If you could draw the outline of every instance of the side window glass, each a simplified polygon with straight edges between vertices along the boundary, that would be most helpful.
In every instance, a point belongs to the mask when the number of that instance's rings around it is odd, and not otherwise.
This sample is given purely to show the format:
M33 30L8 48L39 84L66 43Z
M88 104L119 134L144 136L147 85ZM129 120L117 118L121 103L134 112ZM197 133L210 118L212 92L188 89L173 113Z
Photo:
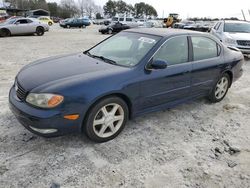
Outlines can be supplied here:
M214 27L215 31L219 23L217 22L214 26L213 29Z
M215 29L218 30L221 24L221 22L220 22L216 25Z
M179 37L175 37L167 41L159 50L154 57L154 60L161 60L165 61L170 65L178 64L188 62L188 44L187 37L185 36L181 36Z
M223 28L223 24L221 22L218 28L218 30L223 31L222 26Z
M204 37L192 37L192 38L194 61L200 60L207 59L215 57L219 56L218 55L218 46L216 42L208 38Z
M21 20L19 20L15 23L23 24L27 24L28 23L27 20L23 19Z

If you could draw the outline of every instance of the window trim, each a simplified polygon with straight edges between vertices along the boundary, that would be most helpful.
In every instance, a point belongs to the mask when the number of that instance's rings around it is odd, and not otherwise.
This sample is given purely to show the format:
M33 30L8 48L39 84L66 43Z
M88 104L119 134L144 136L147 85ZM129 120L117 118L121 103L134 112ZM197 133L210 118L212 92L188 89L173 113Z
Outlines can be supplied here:
M215 40L207 36L195 35L191 35L189 36L190 38L192 53L192 61L190 62L197 62L206 60L218 58L220 57L222 53L222 49L223 49L221 45ZM206 58L207 59L194 60L194 53L193 46L192 37L201 37L209 39L215 42L216 43L217 55L216 57ZM220 47L220 51L218 54L218 47Z
M185 64L191 62L190 52L190 48L192 44L190 44L190 42L188 38L191 35L185 34L187 35L181 35L173 36L169 38L166 39L158 48L149 59L149 61L145 64L144 69L150 71L156 70L154 69L149 68L150 63L151 64L153 59L156 54L161 48L166 43L171 39L179 37L185 37L187 38L188 50L188 61L184 63L180 63L176 64L168 65L168 67L175 66L182 64Z

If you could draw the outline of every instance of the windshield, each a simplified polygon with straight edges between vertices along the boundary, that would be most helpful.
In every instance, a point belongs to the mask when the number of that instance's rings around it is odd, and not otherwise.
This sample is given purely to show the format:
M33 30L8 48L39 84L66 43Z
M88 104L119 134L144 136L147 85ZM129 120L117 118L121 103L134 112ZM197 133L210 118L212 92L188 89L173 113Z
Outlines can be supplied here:
M162 37L136 33L122 32L118 34L117 34L101 43L87 52L93 56L97 56L111 60L117 64L123 66L130 67L134 66L140 62L140 61L149 51L161 38Z
M230 32L243 33L250 33L250 23L225 23L224 31L226 32Z
M4 22L2 23L5 24L12 24L17 20L15 19L12 18L8 19Z

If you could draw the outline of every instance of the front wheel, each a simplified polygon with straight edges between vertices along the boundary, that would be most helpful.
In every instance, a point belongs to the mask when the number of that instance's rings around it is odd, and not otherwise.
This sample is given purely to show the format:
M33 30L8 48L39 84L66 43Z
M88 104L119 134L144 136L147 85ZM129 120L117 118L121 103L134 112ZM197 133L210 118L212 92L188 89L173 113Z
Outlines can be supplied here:
M0 36L2 37L6 37L11 36L11 34L9 30L7 29L1 29L0 32Z
M214 103L216 102L220 102L226 95L228 91L230 84L231 81L229 75L227 74L223 74L219 79L215 85L212 91L209 96L210 101Z
M127 104L120 98L118 97L111 97L104 99L97 103L90 111L87 116L86 121L84 126L84 130L87 136L92 140L96 142L105 142L110 140L114 138L121 132L125 125L128 119L128 115L129 113Z
M112 30L110 28L108 31L108 34L112 34Z

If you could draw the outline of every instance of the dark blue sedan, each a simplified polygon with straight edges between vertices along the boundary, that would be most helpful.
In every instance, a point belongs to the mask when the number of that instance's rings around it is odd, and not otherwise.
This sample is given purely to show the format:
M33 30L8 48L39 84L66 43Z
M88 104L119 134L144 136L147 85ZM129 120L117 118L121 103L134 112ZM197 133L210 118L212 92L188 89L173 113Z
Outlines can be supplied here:
M129 118L147 113L165 109L184 102L200 97L208 97L211 102L219 102L224 98L232 83L242 75L242 66L244 59L242 53L235 48L230 49L224 46L219 40L208 34L183 30L167 29L130 29L115 35L103 41L92 48L82 53L39 60L24 67L16 76L15 83L9 93L10 108L20 122L31 132L44 136L55 136L75 132L83 132L91 139L97 142L103 142L114 138L121 132Z

